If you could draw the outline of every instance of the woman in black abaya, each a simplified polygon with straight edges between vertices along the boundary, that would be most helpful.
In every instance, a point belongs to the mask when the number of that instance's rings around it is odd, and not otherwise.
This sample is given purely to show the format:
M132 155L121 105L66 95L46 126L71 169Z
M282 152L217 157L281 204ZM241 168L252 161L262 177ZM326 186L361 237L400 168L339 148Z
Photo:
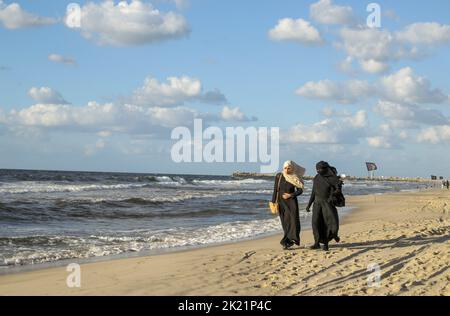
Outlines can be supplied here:
M303 193L304 184L302 178L306 170L292 161L288 161L284 164L282 173L277 174L275 181L274 191L272 199L273 203L278 202L279 208L279 214L284 234L283 238L280 242L284 249L287 249L295 244L299 246L300 244L300 229L301 231L297 197Z
M329 246L329 242L334 239L337 242L341 241L338 235L339 227L339 219L336 207L334 205L330 200L333 186L338 187L340 179L337 175L336 169L330 166L327 162L321 161L316 166L317 174L313 182L313 187L310 200L306 210L310 212L311 205L314 203L313 210L312 225L314 238L315 242L311 249L320 249L320 243L324 245L323 249L328 252Z

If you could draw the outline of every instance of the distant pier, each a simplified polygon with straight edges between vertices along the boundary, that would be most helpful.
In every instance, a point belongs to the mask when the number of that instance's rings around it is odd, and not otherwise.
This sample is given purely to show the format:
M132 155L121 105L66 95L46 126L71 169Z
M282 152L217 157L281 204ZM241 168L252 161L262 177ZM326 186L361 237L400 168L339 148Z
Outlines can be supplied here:
M346 175L345 179L352 181L381 181L404 182L416 182L420 183L425 182L432 183L430 182L443 181L441 180L433 180L419 177L415 178L403 177L392 177L394 176L386 177L375 177L371 178L367 177L360 177L350 176ZM236 178L274 178L276 174L272 173L273 174L262 173L240 172L235 172L231 175ZM306 180L311 180L315 177L311 176L304 176L303 178Z

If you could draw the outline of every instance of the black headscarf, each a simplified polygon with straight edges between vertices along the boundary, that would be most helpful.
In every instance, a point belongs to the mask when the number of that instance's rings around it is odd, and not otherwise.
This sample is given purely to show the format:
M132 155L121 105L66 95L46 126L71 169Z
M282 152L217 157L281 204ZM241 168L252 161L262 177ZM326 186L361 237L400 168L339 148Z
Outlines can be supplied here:
M320 162L316 164L316 169L319 175L326 177L335 176L337 175L337 172L335 168L330 166L327 162L323 161L320 161Z

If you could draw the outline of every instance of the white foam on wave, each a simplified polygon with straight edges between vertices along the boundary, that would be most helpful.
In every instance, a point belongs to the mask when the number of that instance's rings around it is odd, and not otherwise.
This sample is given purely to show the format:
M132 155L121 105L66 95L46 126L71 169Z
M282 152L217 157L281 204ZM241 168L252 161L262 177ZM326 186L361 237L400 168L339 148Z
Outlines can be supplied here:
M0 255L0 261L5 265L20 265L50 262L66 259L99 257L123 254L122 253L186 247L196 247L245 239L252 238L262 235L274 233L281 231L280 222L278 217L262 220L229 222L195 229L175 228L169 230L154 232L137 231L115 235L93 235L84 237L64 236L48 237L48 244L35 247L19 247L13 254L6 252ZM55 246L51 245L53 239L58 241ZM14 237L9 243L14 245ZM42 241L44 237L36 236ZM305 212L300 216L308 216Z
M241 180L193 180L192 183L198 185L203 185L220 187L225 186L246 186L262 184L266 185L272 183L272 181L265 180L261 179L245 179Z
M108 185L86 184L80 184L76 185L68 184L60 184L44 182L33 182L29 181L25 182L5 183L0 189L0 193L20 194L23 193L43 193L66 192L80 192L87 191L110 190L119 190L137 188L141 188L146 186L149 184L114 184Z
M18 181L20 182L4 183L0 183L0 193L18 194L27 193L44 193L67 192L81 192L88 191L111 190L117 190L141 188L149 186L153 182L139 183L129 183L107 184L95 184L87 183L73 184L32 181ZM181 177L158 176L153 178L159 185L170 185L175 186L187 184L187 181Z

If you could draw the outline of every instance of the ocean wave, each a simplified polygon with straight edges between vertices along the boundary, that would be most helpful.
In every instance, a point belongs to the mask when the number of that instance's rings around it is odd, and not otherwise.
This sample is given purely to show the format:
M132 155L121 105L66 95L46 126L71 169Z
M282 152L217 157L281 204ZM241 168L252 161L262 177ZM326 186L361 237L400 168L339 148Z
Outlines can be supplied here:
M240 186L244 185L245 186L261 184L267 185L271 183L273 183L273 181L266 180L260 179L253 179L249 178L251 179L233 180L193 180L192 183L197 185L216 186Z
M7 183L1 183L0 189L0 193L11 194L38 193L76 192L108 190L113 190L136 189L148 187L153 187L154 185L167 186L178 186L188 184L188 181L181 177L172 177L164 176L158 177L154 177L146 177L146 181L137 181L137 183L118 183L106 184L84 183L75 184L71 183L46 182L32 181L23 181Z
M34 182L23 182L19 183L4 184L0 189L0 193L18 194L29 193L45 193L68 192L81 192L88 191L111 190L120 190L138 188L142 188L148 186L148 184L113 184L109 185L105 184L101 185L97 184L79 184L75 185L71 184L61 184L51 183L53 184Z
M133 182L117 183L78 183L56 182L34 181L26 181L6 182L0 183L0 193L9 194L42 193L56 193L63 192L73 193L90 191L113 190L117 190L136 189L148 187L171 187L175 188L182 187L197 189L220 188L224 188L228 189L241 187L264 186L270 187L272 181L257 179L227 180L207 180L199 179L187 180L183 177L177 176L146 176L144 177L134 178Z
M244 221L232 222L194 229L175 228L160 232L141 232L141 235L93 235L84 237L74 236L39 236L17 237L0 237L0 262L7 266L22 265L50 262L66 259L88 258L115 255L130 252L206 245L244 239L264 234L273 233L280 231L279 218L272 218L267 220Z

